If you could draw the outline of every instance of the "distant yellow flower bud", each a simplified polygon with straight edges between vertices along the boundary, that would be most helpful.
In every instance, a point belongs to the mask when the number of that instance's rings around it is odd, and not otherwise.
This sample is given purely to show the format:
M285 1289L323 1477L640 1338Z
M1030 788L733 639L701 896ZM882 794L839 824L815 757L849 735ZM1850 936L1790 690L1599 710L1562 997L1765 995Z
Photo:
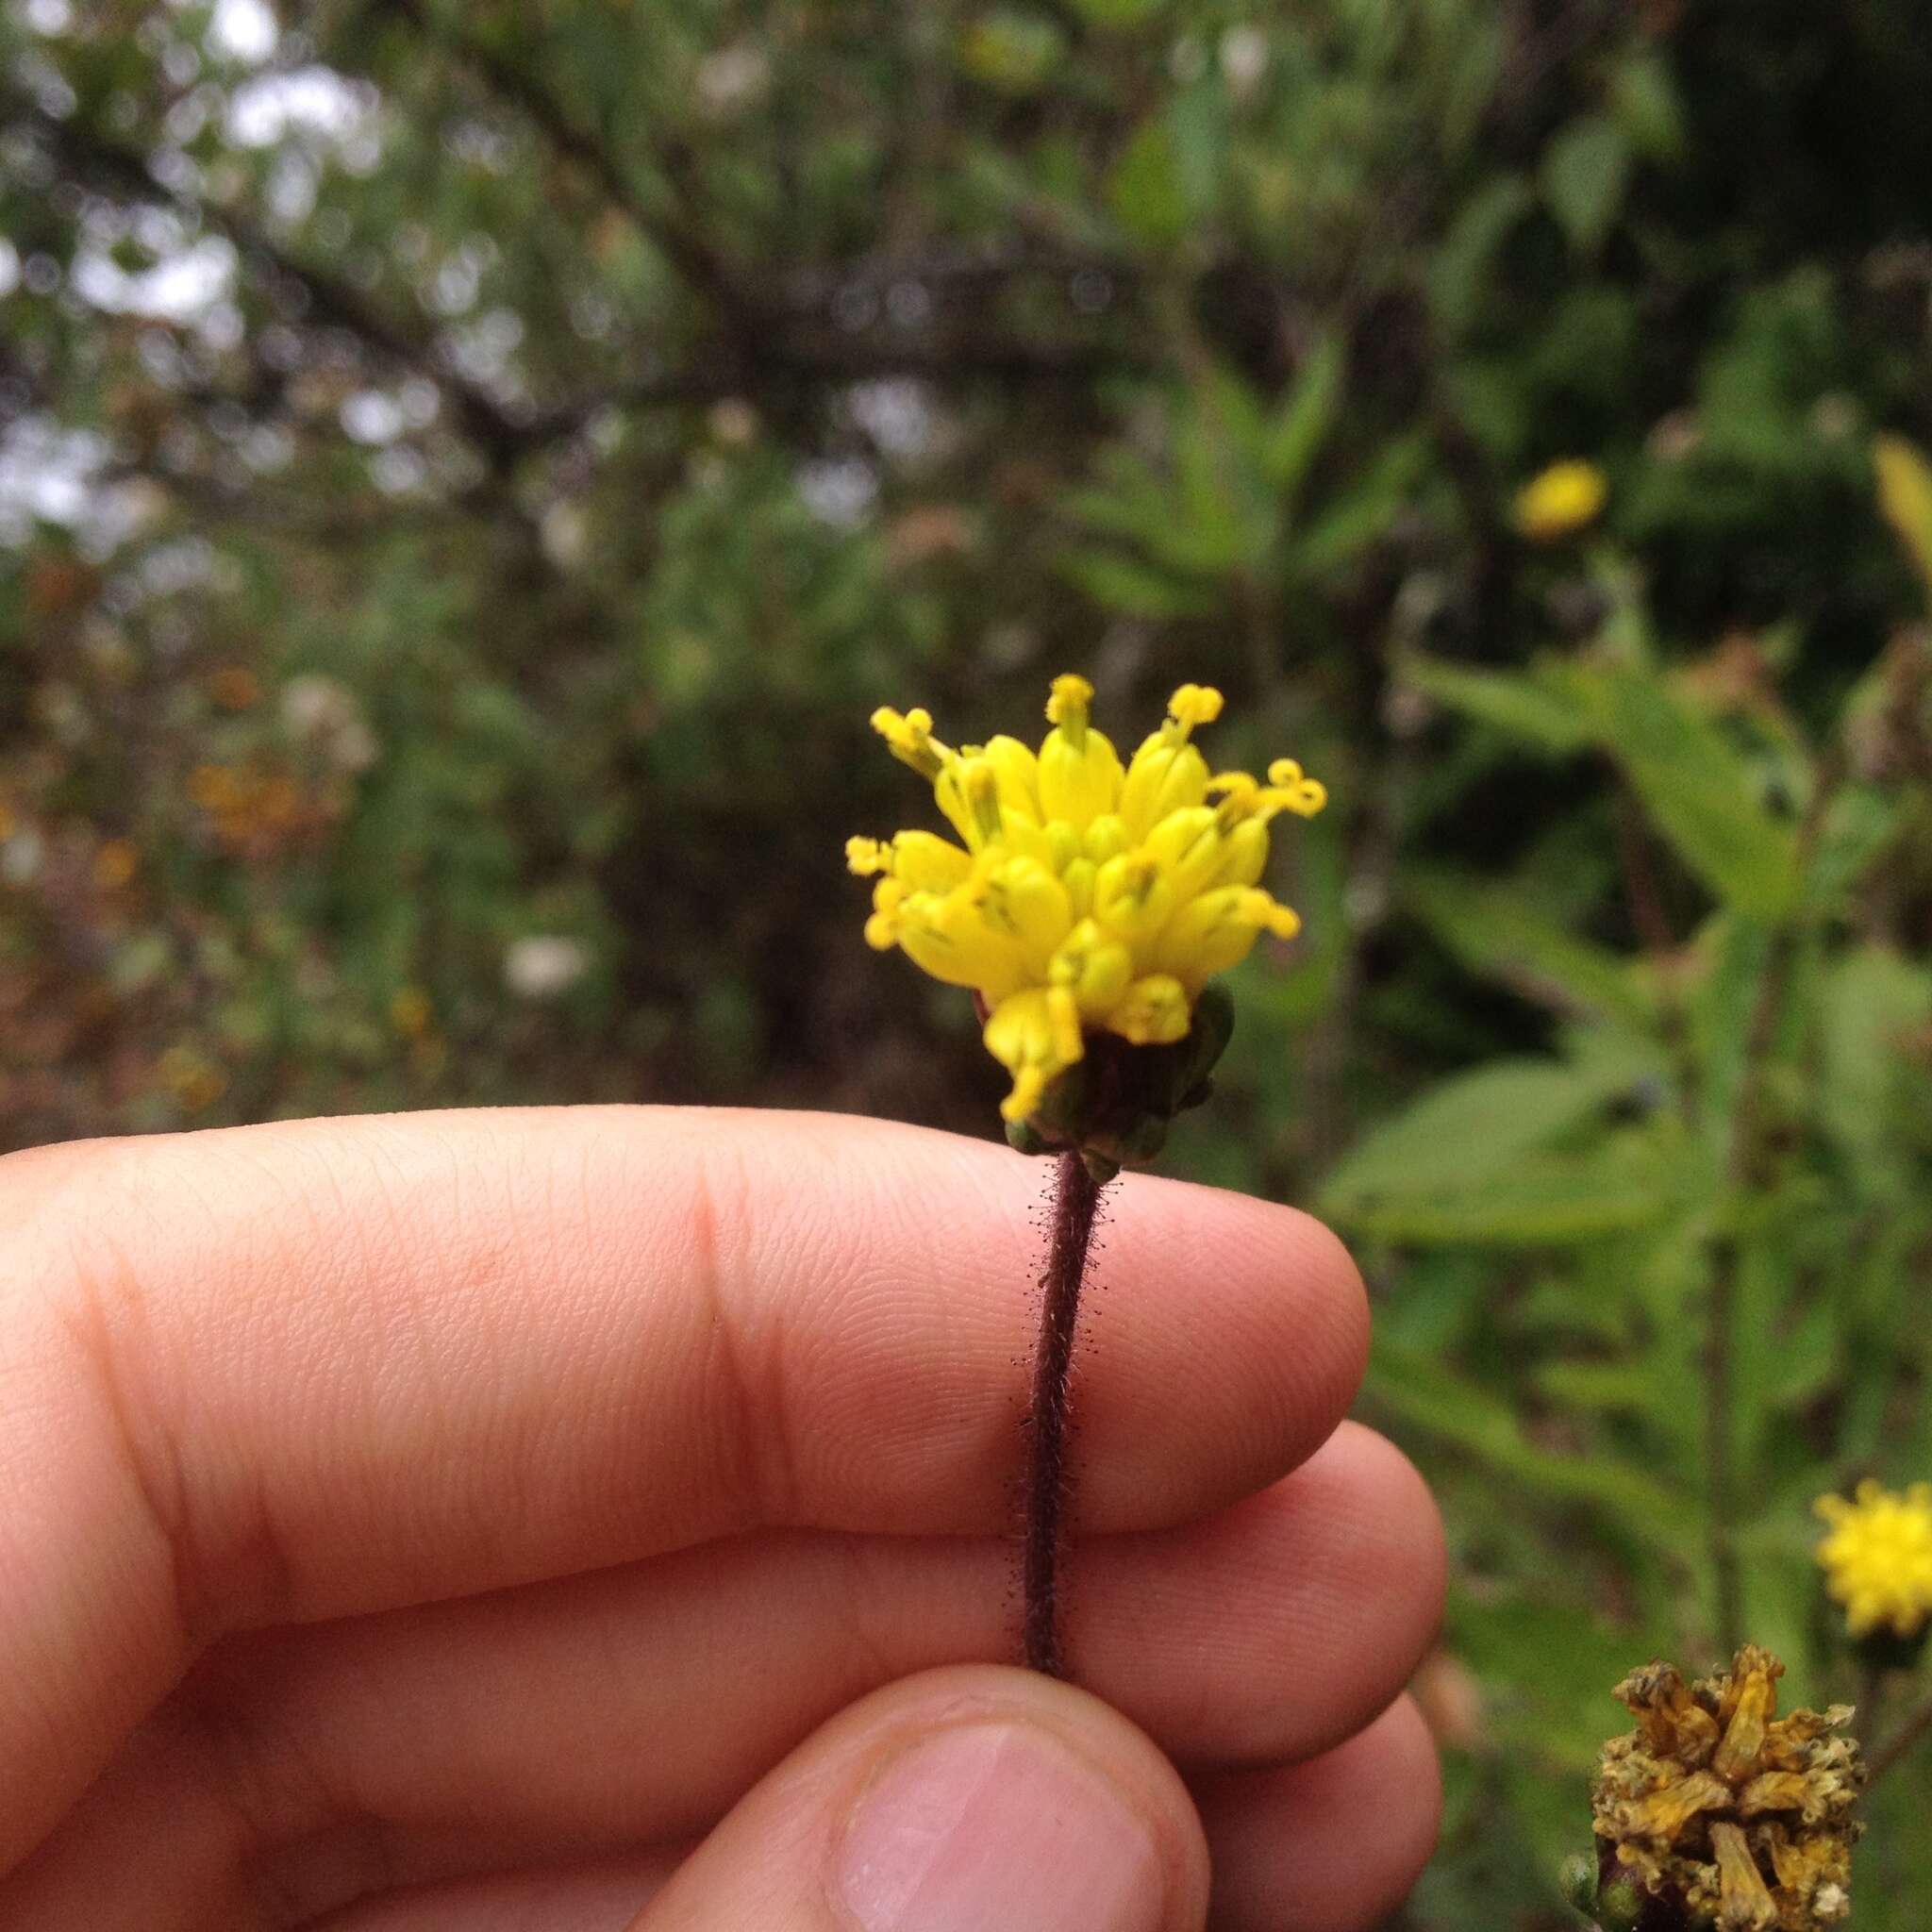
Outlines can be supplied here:
M1852 1502L1832 1493L1818 1498L1813 1509L1831 1527L1815 1551L1830 1595L1845 1608L1847 1632L1856 1640L1883 1629L1903 1640L1919 1636L1932 1616L1932 1484L1916 1483L1901 1495L1868 1478L1859 1483Z
M1516 522L1524 536L1537 542L1557 541L1586 527L1599 516L1607 500L1607 485L1602 471L1591 461L1572 458L1553 463L1539 474L1518 494L1515 506Z

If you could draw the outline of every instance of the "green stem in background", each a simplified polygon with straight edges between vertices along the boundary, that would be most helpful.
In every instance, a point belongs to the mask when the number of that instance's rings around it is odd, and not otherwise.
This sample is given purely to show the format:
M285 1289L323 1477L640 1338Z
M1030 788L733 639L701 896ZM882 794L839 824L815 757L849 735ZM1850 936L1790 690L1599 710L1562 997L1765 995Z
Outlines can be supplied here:
M1913 1710L1898 1729L1883 1743L1873 1750L1868 1759L1867 1787L1873 1785L1932 1733L1932 1697L1928 1697Z
M1024 1660L1029 1667L1056 1678L1066 1675L1058 1641L1058 1563L1070 1486L1066 1456L1073 1341L1102 1185L1093 1178L1080 1152L1069 1149L1058 1158L1051 1246L1044 1278L1041 1330L1034 1363L1024 1544Z
M1743 1640L1745 1620L1741 1570L1736 1544L1736 1502L1732 1463L1734 1330L1742 1253L1740 1224L1753 1198L1765 1191L1771 1179L1766 1114L1769 1067L1806 927L1805 892L1829 806L1846 774L1843 751L1837 747L1821 760L1794 843L1795 904L1773 927L1745 1032L1739 1080L1731 1109L1724 1176L1727 1195L1724 1225L1711 1243L1704 1351L1707 1531L1721 1653L1729 1656Z
M1704 1348L1706 1473L1708 1555L1714 1584L1720 1656L1733 1656L1742 1640L1744 1610L1741 1573L1735 1541L1731 1464L1732 1400L1731 1360L1739 1260L1738 1241L1729 1232L1717 1242L1711 1259Z
M1855 1735L1862 1749L1869 1751L1874 1741L1888 1670L1884 1665L1867 1657L1858 1661L1855 1707Z
M1666 908L1654 858L1646 835L1641 802L1627 778L1619 780L1616 796L1617 844L1627 909L1633 926L1641 941L1656 982L1659 1030L1677 1081L1679 1113L1687 1127L1695 1127L1701 1098L1701 1082L1684 994L1681 948Z

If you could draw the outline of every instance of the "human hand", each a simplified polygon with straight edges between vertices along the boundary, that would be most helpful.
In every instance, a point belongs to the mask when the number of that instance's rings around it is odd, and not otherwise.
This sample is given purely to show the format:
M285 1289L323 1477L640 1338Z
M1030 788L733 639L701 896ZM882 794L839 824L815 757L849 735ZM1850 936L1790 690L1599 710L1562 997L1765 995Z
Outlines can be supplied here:
M886 1124L805 1115L591 1108L355 1119L43 1149L0 1164L0 1925L46 1932L326 1926L333 1932L1340 1932L1373 1924L1411 1882L1436 1830L1435 1756L1402 1687L1435 1626L1443 1567L1439 1524L1420 1480L1391 1446L1341 1418L1362 1367L1367 1321L1357 1276L1334 1238L1291 1209L1137 1174L1111 1191L1075 1386L1075 1541L1065 1570L1068 1650L1084 1690L1016 1671L1012 1541L1043 1169L997 1148Z

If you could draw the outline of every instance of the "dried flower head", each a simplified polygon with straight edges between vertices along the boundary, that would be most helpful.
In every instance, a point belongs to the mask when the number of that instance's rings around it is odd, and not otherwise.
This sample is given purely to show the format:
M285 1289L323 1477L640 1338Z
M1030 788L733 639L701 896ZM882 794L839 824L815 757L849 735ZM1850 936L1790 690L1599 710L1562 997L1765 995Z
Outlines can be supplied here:
M1528 482L1517 495L1515 509L1517 525L1529 540L1541 542L1555 541L1589 526L1602 511L1607 498L1607 481L1601 469L1587 460L1572 458L1552 463Z
M1648 1932L1708 1926L1723 1932L1797 1932L1840 1924L1850 1915L1849 1852L1861 1828L1853 1816L1862 1777L1855 1742L1840 1734L1853 1714L1847 1706L1776 1717L1776 1683L1785 1666L1766 1650L1749 1644L1739 1650L1729 1671L1690 1685L1673 1665L1657 1661L1631 1674L1613 1692L1637 1717L1637 1729L1606 1744L1593 1791L1594 1830L1600 1840L1601 1897L1634 1896L1641 1906L1631 1924Z
M960 843L922 830L847 842L851 871L877 878L866 939L881 951L896 945L935 978L974 990L986 1008L985 1043L1013 1076L1002 1111L1010 1124L1035 1116L1057 1079L1086 1058L1091 1042L1108 1034L1135 1046L1169 1046L1188 1037L1208 979L1243 958L1263 930L1286 939L1300 927L1296 914L1259 887L1276 814L1314 815L1326 791L1288 758L1270 766L1265 785L1245 772L1212 774L1191 735L1222 711L1220 692L1190 684L1173 693L1166 720L1124 765L1110 741L1089 722L1092 687L1081 676L1056 678L1046 710L1051 725L1038 752L1006 735L956 751L935 740L928 712L879 709L871 721L894 755L928 780Z
M1848 1633L1856 1640L1880 1631L1907 1641L1921 1636L1932 1615L1932 1484L1917 1483L1901 1495L1868 1478L1859 1483L1851 1501L1831 1493L1817 1498L1813 1509L1831 1527L1815 1551L1830 1595L1845 1607Z

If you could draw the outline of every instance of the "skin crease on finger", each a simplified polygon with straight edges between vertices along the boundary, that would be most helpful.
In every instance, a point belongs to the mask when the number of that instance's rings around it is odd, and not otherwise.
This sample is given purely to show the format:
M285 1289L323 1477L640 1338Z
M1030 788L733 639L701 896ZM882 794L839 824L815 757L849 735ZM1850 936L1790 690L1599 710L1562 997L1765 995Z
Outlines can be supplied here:
M127 1783L109 1777L38 1861L41 1912L70 1873L114 1872L126 1817L159 1812L164 1791L213 1775L218 1814L250 1813L257 1874L293 1912L322 1909L369 1885L414 1881L707 1828L767 1766L820 1721L882 1683L953 1658L1009 1657L1010 1550L1001 1544L789 1535L741 1539L591 1577L335 1624L237 1639L215 1653L178 1695L177 1753L141 1759ZM1441 1532L1425 1491L1401 1456L1371 1432L1348 1424L1307 1464L1263 1495L1185 1529L1081 1541L1070 1557L1070 1640L1084 1679L1183 1761L1201 1766L1307 1757L1367 1723L1405 1681L1433 1631L1442 1568ZM184 1904L235 1861L234 1845L193 1833L167 1859ZM159 1877L151 1859L142 1900L153 1910Z
M146 1507L105 1526L152 1536L157 1513L194 1531L161 1553L185 1598L247 1620L248 1583L274 1582L255 1613L313 1614L622 1560L652 1541L632 1495L655 1441L638 1423L654 1359L639 1359L639 1267L703 1274L714 1325L721 1271L747 1282L777 1273L792 1294L755 1318L735 1314L725 1394L767 1393L788 1421L786 1455L748 1489L758 1517L841 1520L944 1528L1005 1513L1017 1411L1013 1321L1034 1239L1025 1218L1041 1172L996 1150L878 1124L622 1109L253 1130L0 1163L0 1242L33 1264L0 1309L0 1378L30 1377L19 1284L49 1281L56 1252L86 1274L105 1252L74 1215L110 1200L114 1294L89 1298L124 1440L107 1446L142 1462ZM1084 1495L1092 1527L1190 1517L1298 1460L1332 1420L1360 1364L1360 1287L1326 1232L1285 1210L1137 1178L1116 1195L1117 1260L1104 1260L1096 1319L1106 1342L1083 1367ZM152 1596L135 1541L118 1585L100 1565L83 1580L100 1650L158 1678L166 1636L115 1626L116 1605ZM720 1211L719 1160L745 1186L743 1145L769 1134L782 1143L747 1212ZM433 1454L404 1431L370 1443L356 1433L373 1394L408 1422L425 1414L456 1439ZM0 1534L0 1577L35 1556L24 1534L60 1535L59 1510L22 1510ZM917 1490L878 1480L895 1440L914 1442L926 1463ZM499 1497L534 1493L549 1506L537 1550ZM932 1254L928 1203L937 1195L972 1241ZM577 1467L557 1410L610 1437ZM706 1172L696 1197L679 1196L658 1171L683 1160ZM798 1190L840 1199L840 1225L796 1208ZM1178 1274L1161 1257L1174 1224L1198 1237ZM60 1474L86 1488L108 1473L72 1457ZM710 1380L677 1413L687 1430L720 1387ZM745 1474L729 1459L699 1467L726 1486ZM758 1222L731 1256L720 1226ZM481 1438L464 1406L481 1392L489 1428ZM507 1406L505 1375L539 1386ZM977 1398L979 1417L964 1437L956 1412ZM247 1562L253 1538L273 1558L266 1573ZM788 1342L744 1341L783 1322ZM73 1423L54 1400L42 1427ZM11 1719L0 1694L0 1754Z
M1369 1932L1406 1896L1433 1849L1441 1804L1434 1747L1414 1705L1405 1697L1348 1744L1296 1767L1208 1774L1189 1781L1210 1846L1211 1891L1207 1932ZM418 1888L354 1906L316 1924L314 1932L626 1932L637 1915L659 1893L690 1848L677 1846L619 1861Z

